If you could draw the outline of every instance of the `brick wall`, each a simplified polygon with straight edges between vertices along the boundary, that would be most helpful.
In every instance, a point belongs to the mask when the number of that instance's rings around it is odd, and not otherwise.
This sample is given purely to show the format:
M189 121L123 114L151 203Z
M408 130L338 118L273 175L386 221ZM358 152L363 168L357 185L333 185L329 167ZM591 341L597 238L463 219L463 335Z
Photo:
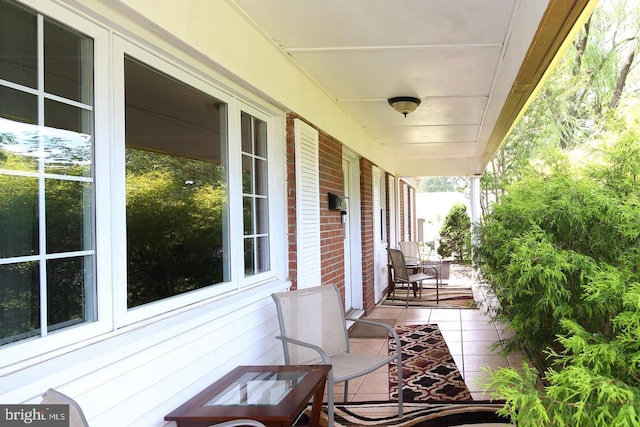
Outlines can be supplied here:
M292 283L293 289L297 288L297 262L296 257L297 253L296 234L296 191L295 168L295 138L294 121L296 115L288 114L286 120L286 169L287 211L287 230L288 252L289 279Z
M373 201L372 172L373 163L366 159L360 158L360 180L361 202L362 263L362 276L363 300L365 313L369 313L375 307L374 288L374 245L373 238L374 234Z
M328 192L343 196L344 183L342 169L342 144L334 138L320 131L319 146L319 169L321 236L321 246L322 284L336 284L344 298L345 277L344 266L344 229L340 211L328 209Z

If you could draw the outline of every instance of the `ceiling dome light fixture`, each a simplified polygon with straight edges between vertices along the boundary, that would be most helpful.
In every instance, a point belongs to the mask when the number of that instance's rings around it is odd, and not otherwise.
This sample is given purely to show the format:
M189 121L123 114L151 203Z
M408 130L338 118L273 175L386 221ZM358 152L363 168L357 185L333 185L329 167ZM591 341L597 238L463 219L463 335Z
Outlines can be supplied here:
M420 105L421 101L420 99L413 97L400 96L402 97L394 97L388 99L388 103L397 111L401 113L406 117L406 115L414 111Z

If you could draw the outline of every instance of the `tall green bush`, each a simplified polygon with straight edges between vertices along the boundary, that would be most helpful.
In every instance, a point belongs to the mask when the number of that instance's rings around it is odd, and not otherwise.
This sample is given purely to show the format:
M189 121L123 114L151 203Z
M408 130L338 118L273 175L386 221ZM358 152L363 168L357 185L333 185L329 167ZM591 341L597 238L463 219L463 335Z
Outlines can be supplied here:
M455 203L451 208L446 217L440 230L440 237L438 250L438 254L444 258L453 257L457 260L462 261L468 260L470 254L471 236L471 221L465 205L461 203Z
M476 251L477 261L499 303L494 319L509 324L515 335L506 345L507 351L525 349L537 369L507 369L494 372L486 386L495 390L494 397L507 400L506 411L511 412L519 426L625 426L640 425L640 245L640 172L640 126L617 121L610 124L609 137L614 143L599 145L596 161L581 169L572 166L567 157L555 152L526 173L521 181L511 186L481 227L480 246ZM545 388L535 387L539 374Z

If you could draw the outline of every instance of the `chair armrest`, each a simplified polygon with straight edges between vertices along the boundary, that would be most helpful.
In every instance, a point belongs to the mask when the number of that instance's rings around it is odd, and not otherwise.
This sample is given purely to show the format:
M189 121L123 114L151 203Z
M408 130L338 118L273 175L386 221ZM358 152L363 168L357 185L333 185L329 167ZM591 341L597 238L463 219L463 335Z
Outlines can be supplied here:
M393 328L386 324L374 321L348 317L344 320L350 321L354 321L354 322L366 324L385 328L392 332L395 330Z
M424 272L426 270L433 270L433 273L437 278L438 274L438 270L436 266L430 265L424 265L420 267L423 271Z
M287 337L281 335L275 337L275 338L288 343L312 349L318 353L322 359L325 365L332 365L331 361L327 353L320 347L314 344Z
M405 265L410 268L415 267L419 267L422 262L422 261L419 257L404 256L405 261Z
M388 325L383 323L368 320L353 318L346 318L346 320L353 321L359 323L367 324L381 327L386 328L392 335L396 343L396 348L399 349L401 348L400 340L398 335L395 329Z

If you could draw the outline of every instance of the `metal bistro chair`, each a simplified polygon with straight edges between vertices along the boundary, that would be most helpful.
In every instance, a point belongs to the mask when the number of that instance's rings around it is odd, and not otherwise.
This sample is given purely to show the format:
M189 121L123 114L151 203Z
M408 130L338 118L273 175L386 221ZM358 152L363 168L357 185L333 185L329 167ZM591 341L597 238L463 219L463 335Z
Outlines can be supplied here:
M414 274L410 274L404 255L401 250L388 248L388 251L393 271L393 292L392 299L395 299L395 292L398 285L407 285L407 292L406 307L408 307L409 299L412 288L415 297L419 293L420 297L422 293L422 280L436 279L436 303L439 304L439 282L436 274L428 274L423 272L424 268L431 268L418 265L419 269L419 272Z
M381 323L360 319L345 318L343 304L338 288L334 285L323 285L310 288L272 294L277 310L281 335L275 338L282 340L285 362L289 365L302 365L321 364L332 365L327 382L328 404L328 427L333 427L334 403L334 384L344 382L344 400L347 401L348 381L371 372L388 363L397 361L399 390L398 397L398 417L403 416L402 365L401 343L397 333L392 327ZM392 335L398 350L390 356L350 353L346 320L383 327Z

